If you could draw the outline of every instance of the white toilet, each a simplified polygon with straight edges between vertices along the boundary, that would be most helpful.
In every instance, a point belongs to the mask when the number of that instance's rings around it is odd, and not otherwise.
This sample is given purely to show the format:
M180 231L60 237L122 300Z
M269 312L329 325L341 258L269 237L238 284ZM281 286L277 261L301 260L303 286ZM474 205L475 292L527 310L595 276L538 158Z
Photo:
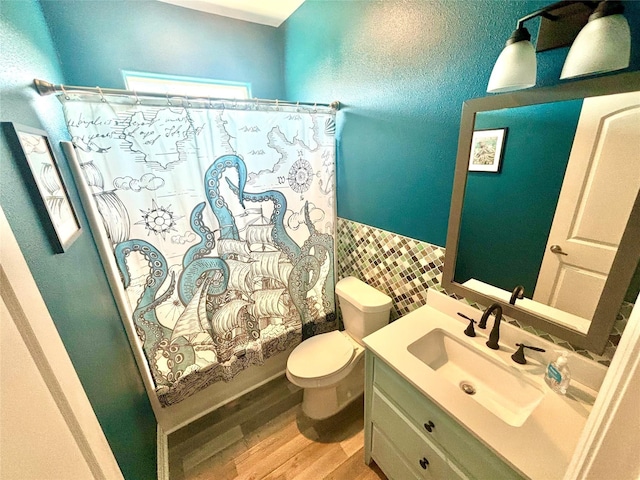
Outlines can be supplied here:
M391 298L365 283L354 277L346 277L336 284L336 294L339 300L345 331L334 331L314 336L304 341L293 350L288 359L286 373L288 379L294 384L304 389L302 407L304 414L313 419L325 419L337 413L360 395L364 389L364 349L362 338L385 326L388 322L392 302Z

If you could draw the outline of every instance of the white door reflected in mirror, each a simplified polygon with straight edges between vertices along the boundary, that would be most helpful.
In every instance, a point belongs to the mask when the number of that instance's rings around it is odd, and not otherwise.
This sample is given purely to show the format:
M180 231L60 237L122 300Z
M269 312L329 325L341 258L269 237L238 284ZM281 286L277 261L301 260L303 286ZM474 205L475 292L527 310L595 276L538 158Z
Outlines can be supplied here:
M593 317L640 186L640 92L588 98L584 100L568 164L534 294L533 300L586 319Z

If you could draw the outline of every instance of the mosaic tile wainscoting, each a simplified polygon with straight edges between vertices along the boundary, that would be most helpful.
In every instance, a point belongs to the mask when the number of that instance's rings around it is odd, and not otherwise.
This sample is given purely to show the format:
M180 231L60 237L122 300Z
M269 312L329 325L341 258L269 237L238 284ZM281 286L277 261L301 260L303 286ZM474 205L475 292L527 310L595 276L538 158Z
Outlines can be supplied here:
M357 277L390 296L394 300L390 319L394 320L418 308L426 303L426 292L428 288L437 288L441 290L440 286L444 261L444 248L436 246L342 218L338 218L337 245L337 279L349 276Z
M441 247L338 217L337 228L337 279L353 275L390 296L394 300L391 315L392 321L413 311L426 303L426 293L429 288L434 288L444 293L449 294L441 287L442 271L444 263L445 249ZM566 342L543 331L521 324L509 317L505 317L508 322L525 330L608 366L614 354L632 308L633 304L623 304L603 355L576 348ZM451 296L482 310L481 306L451 294Z

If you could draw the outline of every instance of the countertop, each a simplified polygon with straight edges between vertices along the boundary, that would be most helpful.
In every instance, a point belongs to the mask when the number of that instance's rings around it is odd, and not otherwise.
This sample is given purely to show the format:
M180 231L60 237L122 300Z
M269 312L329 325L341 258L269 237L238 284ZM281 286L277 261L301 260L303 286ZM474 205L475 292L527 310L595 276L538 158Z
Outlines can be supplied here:
M475 338L466 337L463 332L467 324L465 320L455 318L429 305L425 305L363 339L366 346L405 379L457 421L514 469L529 478L542 480L561 479L566 470L597 395L598 379L582 383L579 378L573 378L566 396L552 391L544 382L545 358L539 357L540 361L527 355L528 365L518 365L509 358L515 349L501 344L500 350L494 351L485 346L487 335L482 331ZM407 350L406 346L436 328L444 329L464 342L469 342L484 353L507 368L520 370L545 393L540 403L521 427L511 427L452 384L446 381ZM592 377L603 377L607 369L593 362ZM554 356L560 347L551 344L551 352L546 356ZM535 345L546 344L541 338ZM584 365L576 370L586 370ZM468 312L464 307L457 310Z

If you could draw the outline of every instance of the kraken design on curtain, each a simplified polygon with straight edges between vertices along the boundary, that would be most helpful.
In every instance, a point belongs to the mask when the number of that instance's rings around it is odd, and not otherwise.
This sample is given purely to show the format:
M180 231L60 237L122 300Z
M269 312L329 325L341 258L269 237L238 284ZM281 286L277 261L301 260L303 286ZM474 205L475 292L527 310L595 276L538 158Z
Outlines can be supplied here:
M119 97L105 101L94 95L68 95L60 97L84 178L91 190L107 232L133 314L132 320L153 377L161 405L170 405L219 380L229 381L242 370L296 345L304 338L336 328L334 296L335 168L335 114L332 110L299 107L221 104L179 105Z

